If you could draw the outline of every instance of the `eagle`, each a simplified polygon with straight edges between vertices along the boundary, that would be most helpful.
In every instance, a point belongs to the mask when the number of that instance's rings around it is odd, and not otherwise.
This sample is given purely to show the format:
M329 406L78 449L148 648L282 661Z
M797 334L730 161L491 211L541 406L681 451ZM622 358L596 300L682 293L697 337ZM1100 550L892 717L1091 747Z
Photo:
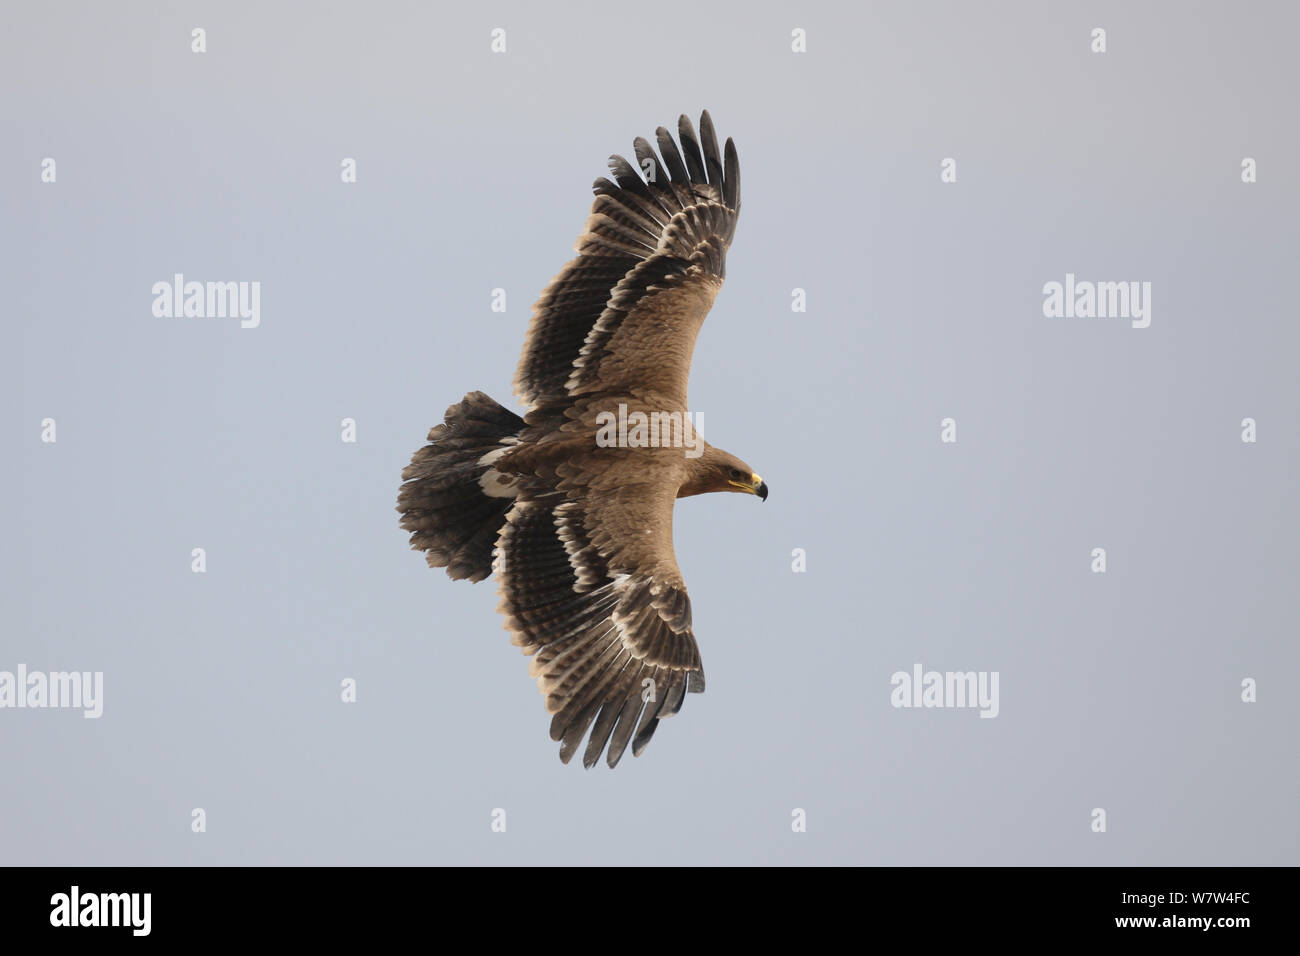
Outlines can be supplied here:
M612 769L630 746L640 756L662 719L679 712L686 694L704 691L705 681L687 591L674 554L672 527L675 499L712 492L745 493L766 501L768 486L749 464L699 438L690 443L687 385L696 336L725 279L725 260L740 210L740 175L734 142L721 149L707 110L697 133L687 115L678 120L678 144L663 126L656 131L658 154L644 137L633 140L637 167L617 154L608 160L612 178L593 183L595 198L571 260L543 291L533 310L513 384L523 417L476 390L451 406L403 471L397 509L412 546L453 579L475 582L496 574L506 629L525 654L552 718L550 733L566 765L586 738L583 765L591 768L603 754ZM610 427L615 414L620 422L661 422L669 440L632 429Z

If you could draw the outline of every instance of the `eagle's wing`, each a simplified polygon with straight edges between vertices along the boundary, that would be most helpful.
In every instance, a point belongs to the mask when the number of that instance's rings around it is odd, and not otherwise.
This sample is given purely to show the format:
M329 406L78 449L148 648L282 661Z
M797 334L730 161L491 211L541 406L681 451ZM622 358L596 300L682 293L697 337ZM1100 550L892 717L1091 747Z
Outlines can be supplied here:
M692 633L690 604L672 551L671 526L675 490L648 484L620 483L608 472L568 484L569 494L515 502L498 539L493 567L500 579L501 608L514 643L533 656L530 668L552 714L551 738L561 742L560 758L567 763L591 727L583 765L594 766L608 744L607 763L616 767L629 743L639 756L662 719L680 710L685 693L704 691L704 679L698 647Z
M724 280L726 251L733 236L740 207L740 180L735 146L729 138L722 154L708 112L702 113L699 138L685 114L678 123L681 152L665 127L656 130L662 161L646 140L637 137L633 147L646 179L621 156L612 156L609 163L615 182L601 178L592 187L597 196L576 247L577 254L545 289L535 306L514 383L515 393L529 409L589 393L657 394L685 409L687 378L696 335Z

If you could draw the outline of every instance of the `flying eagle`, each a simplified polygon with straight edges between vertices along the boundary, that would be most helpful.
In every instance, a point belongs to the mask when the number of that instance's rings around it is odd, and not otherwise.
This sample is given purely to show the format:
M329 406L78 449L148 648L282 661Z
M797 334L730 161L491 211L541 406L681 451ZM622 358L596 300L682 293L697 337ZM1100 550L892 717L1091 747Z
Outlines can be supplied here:
M426 552L427 563L454 578L479 581L496 572L507 629L526 655L552 717L551 734L567 764L590 729L582 763L590 768L607 749L607 765L616 766L629 744L639 756L663 718L679 712L686 692L702 692L705 682L687 592L673 552L672 523L675 499L710 492L738 492L767 499L768 487L747 463L698 439L694 455L670 442L601 442L612 416L681 416L688 424L687 385L694 340L725 278L725 259L740 209L740 179L735 146L729 138L722 153L708 112L701 114L700 137L684 114L677 125L681 149L664 127L656 130L660 155L641 137L633 145L644 178L620 155L608 161L614 180L596 179L591 210L570 261L536 301L513 387L527 411L522 418L479 391L451 406L403 471L397 508L413 549Z

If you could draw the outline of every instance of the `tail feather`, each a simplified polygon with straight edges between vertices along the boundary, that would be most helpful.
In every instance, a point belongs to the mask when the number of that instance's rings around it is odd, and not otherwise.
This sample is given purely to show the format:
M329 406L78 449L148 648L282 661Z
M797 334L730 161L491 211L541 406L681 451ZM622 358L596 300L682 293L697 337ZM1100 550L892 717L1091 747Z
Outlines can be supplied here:
M484 477L492 466L485 456L511 448L525 424L524 420L481 392L471 392L460 402L447 409L444 422L430 430L427 444L417 451L403 473L397 508L401 515L401 527L410 532L411 549L424 551L430 567L445 568L450 578L479 581L491 574L493 546L514 499L507 488L495 486L492 495L485 489Z

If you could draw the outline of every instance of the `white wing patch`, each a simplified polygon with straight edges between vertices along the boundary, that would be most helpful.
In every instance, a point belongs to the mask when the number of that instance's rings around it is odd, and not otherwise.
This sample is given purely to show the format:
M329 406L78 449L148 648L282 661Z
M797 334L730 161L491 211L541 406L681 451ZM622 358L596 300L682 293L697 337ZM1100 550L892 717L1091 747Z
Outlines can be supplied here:
M490 497L505 498L513 498L517 496L516 481L516 476L505 475L490 466L499 458L513 447L513 442L511 446L498 448L481 457L478 461L479 465L488 466L479 478L479 483L484 494Z
M555 526L575 574L574 590L578 593L586 593L606 580L600 568L601 558L589 544L584 545L585 531L582 526L582 512L574 502L563 502L554 508Z

